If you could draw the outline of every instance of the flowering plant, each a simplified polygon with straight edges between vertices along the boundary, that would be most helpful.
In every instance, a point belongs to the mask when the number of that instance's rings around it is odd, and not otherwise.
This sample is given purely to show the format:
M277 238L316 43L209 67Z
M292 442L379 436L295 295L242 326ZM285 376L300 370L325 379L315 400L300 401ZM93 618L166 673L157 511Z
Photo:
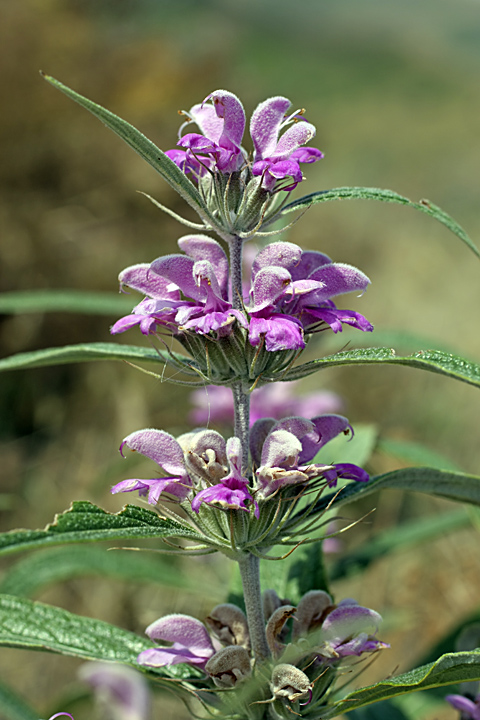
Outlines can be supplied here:
M158 549L196 556L220 552L237 566L241 580L241 593L232 592L204 618L173 612L153 621L146 629L147 639L100 621L80 617L54 607L2 596L5 632L0 642L18 647L38 647L89 659L113 661L139 669L153 686L170 687L200 705L211 717L259 720L263 718L332 718L411 691L480 679L479 651L450 652L419 668L349 692L342 686L341 677L366 659L389 648L379 637L381 615L350 598L335 601L322 563L322 543L333 534L331 520L342 505L385 488L413 489L478 505L479 477L428 468L408 468L373 477L357 462L337 454L335 439L355 434L349 419L331 410L301 412L291 407L282 418L267 411L250 418L250 394L271 391L273 383L297 380L329 366L390 363L418 367L480 386L480 366L445 353L428 351L398 357L391 348L369 348L298 362L307 344L325 332L341 333L345 325L370 334L374 326L356 310L338 308L335 299L346 293L363 294L371 282L363 271L292 243L272 240L278 231L269 229L288 214L331 199L367 198L412 205L447 226L478 254L465 232L447 214L428 202L414 203L390 191L367 188L338 188L290 200L290 195L304 180L301 165L320 161L323 152L309 145L316 128L283 97L268 98L255 109L250 120L251 153L243 147L246 116L240 100L233 93L218 89L186 113L176 148L164 153L131 125L48 76L46 80L98 117L153 166L200 216L196 224L153 202L195 232L179 238L180 252L126 267L119 275L120 287L138 291L144 298L113 324L111 334L140 331L155 348L93 343L73 350L77 359L114 357L173 367L183 383L202 388L209 383L232 395L233 431L227 438L206 424L176 437L163 429L147 428L133 431L122 441L119 452L135 451L157 465L152 477L122 479L113 486L112 493L137 493L145 506L130 505L115 515L86 502L77 502L43 531L15 531L0 538L4 552L53 544L146 538L157 540ZM262 583L261 564L276 561L284 574L300 566L311 570L311 581L300 583L287 599ZM44 351L3 361L3 368L68 361L73 349L63 348L47 356ZM123 678L99 668L88 675L90 684L108 687L108 697L117 698ZM254 237L265 244L254 257L248 278L242 268L243 245ZM476 700L450 699L450 703L477 718ZM136 719L148 706L142 685L140 709L135 705ZM165 336L178 342L184 353L171 350ZM125 717L129 703L118 709L118 717ZM200 132L184 132L191 123Z

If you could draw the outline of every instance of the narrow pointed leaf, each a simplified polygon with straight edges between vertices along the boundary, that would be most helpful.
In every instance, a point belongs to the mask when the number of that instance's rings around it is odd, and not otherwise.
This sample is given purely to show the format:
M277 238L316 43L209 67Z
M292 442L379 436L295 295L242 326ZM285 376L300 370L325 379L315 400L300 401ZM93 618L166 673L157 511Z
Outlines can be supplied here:
M39 290L12 292L0 294L0 314L11 314L57 312L71 312L75 313L114 316L130 312L138 300L138 296L122 293L76 291L68 289L64 290Z
M334 200L364 199L405 205L421 211L432 217L445 226L458 237L480 258L480 252L462 227L449 215L440 208L426 199L419 202L414 202L396 192L386 189L363 187L341 187L312 193L296 200L284 206L274 219L278 219L279 216L292 212L305 210L314 204Z
M447 471L426 467L411 467L392 471L387 473L372 477L367 483L351 483L345 486L333 502L336 507L367 496L377 491L387 489L393 489L417 492L433 495L454 501L468 503L480 507L480 477L463 473ZM333 501L334 493L323 498L316 504L314 512L321 512Z
M76 546L50 548L26 556L6 571L0 583L0 593L33 598L46 587L59 582L78 577L95 576L107 577L134 582L152 583L166 587L176 588L199 593L198 580L184 573L178 572L178 567L162 555L132 551L128 552L117 550L109 551L105 548L92 545L80 545ZM214 589L210 583L207 589L210 593ZM220 588L216 594L220 595Z
M170 519L162 519L154 511L128 504L120 513L110 513L87 501L75 501L69 510L56 516L55 521L43 530L32 530L20 529L0 534L0 554L61 544L115 540L160 538L167 537L183 538L202 543L202 537L187 527Z
M397 356L393 348L368 348L342 352L327 357L316 359L293 368L284 376L285 380L296 380L307 376L317 371L330 367L352 365L392 364L418 368L445 375L476 386L480 386L480 365L452 354L436 350L422 350L407 356Z
M443 455L432 450L419 443L414 442L380 437L377 443L376 450L401 460L410 465L419 465L433 467L443 470L461 471L461 468Z
M6 685L0 682L0 707L2 711L2 720L38 720L38 713L33 710L30 706Z
M351 710L407 693L443 686L478 680L480 679L480 650L445 654L433 663L419 667L395 677L361 689L349 694L330 709L321 713L322 720L329 720Z
M211 216L197 189L175 163L151 141L132 125L101 106L77 93L50 76L42 73L43 77L52 85L89 111L130 146L160 174L175 191L179 193L182 197L198 214L206 223L215 225L215 221Z
M123 345L116 343L84 343L80 344L51 348L21 353L0 359L0 371L12 370L99 360L124 360L132 362L153 362L165 364L173 363L177 367L176 361L180 364L187 363L192 364L191 359L178 353L168 353L162 350L137 346Z

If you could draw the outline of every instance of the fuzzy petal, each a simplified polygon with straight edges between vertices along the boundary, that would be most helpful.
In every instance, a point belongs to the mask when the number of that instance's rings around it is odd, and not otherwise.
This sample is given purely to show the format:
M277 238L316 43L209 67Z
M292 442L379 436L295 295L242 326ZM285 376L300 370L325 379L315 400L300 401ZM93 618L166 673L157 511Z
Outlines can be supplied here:
M319 304L337 295L355 291L364 292L370 283L369 278L362 272L356 268L347 264L335 263L328 265L324 265L309 275L309 279L322 281L324 284L324 288L315 292L314 297L315 304Z
M283 267L291 272L300 262L302 255L302 251L299 246L289 242L275 242L268 245L259 252L256 256L252 266L252 278L264 267L273 266Z
M178 244L181 250L191 257L195 262L201 260L208 260L212 265L221 290L223 299L227 299L229 272L229 265L227 257L222 247L216 240L204 235L186 235L178 240Z
M266 318L260 318L252 317L249 326L249 343L256 348L264 337L266 350L270 352L292 349L303 349L305 346L302 327L299 321L290 316L277 314Z
M144 429L132 433L123 440L121 447L122 452L124 445L128 446L130 450L135 451L151 459L167 472L173 476L187 478L185 467L184 456L182 449L179 444L173 436L163 431L155 429Z
M271 156L275 151L277 145L280 128L286 114L291 104L287 98L278 96L268 99L257 106L251 117L250 128L250 132L255 149L255 160Z

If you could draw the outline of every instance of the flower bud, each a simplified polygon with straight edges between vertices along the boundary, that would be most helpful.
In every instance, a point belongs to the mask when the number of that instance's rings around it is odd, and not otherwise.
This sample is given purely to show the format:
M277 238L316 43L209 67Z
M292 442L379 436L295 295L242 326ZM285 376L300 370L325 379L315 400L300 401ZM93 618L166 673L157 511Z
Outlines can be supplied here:
M270 686L274 698L285 698L291 702L304 697L312 692L312 685L307 675L303 672L294 666L289 664L278 664L273 671Z
M206 622L212 630L216 637L224 644L241 646L248 649L250 645L250 640L246 616L240 608L233 604L226 603L217 605L206 619Z
M250 657L248 652L244 647L238 646L228 646L216 653L207 663L205 667L206 672L211 676L216 686L222 688L233 687L251 675Z
M325 618L328 610L333 610L333 601L329 594L321 590L313 590L308 592L303 596L298 605L292 635L292 641L303 635L304 635L320 626Z
M266 627L266 635L268 644L271 652L274 657L279 657L285 648L285 645L278 639L287 620L295 614L296 608L290 605L286 605L278 608L271 616Z

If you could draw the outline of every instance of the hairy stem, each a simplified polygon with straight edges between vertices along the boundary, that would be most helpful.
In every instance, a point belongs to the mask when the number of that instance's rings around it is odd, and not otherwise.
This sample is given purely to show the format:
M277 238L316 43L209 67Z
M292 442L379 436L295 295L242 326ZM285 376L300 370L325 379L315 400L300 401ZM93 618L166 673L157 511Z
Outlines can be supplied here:
M231 296L230 300L234 309L243 310L242 266L242 256L243 242L241 238L232 235L229 240L230 260L231 292Z
M250 405L250 394L244 390L242 381L238 381L232 386L232 390L234 403L234 435L240 439L242 450L242 471L245 475L248 471L249 447L249 427Z
M253 653L257 662L261 662L269 657L270 654L267 642L265 628L265 623L261 598L259 567L260 559L252 554L247 554L238 561L240 570L244 594L247 619Z

